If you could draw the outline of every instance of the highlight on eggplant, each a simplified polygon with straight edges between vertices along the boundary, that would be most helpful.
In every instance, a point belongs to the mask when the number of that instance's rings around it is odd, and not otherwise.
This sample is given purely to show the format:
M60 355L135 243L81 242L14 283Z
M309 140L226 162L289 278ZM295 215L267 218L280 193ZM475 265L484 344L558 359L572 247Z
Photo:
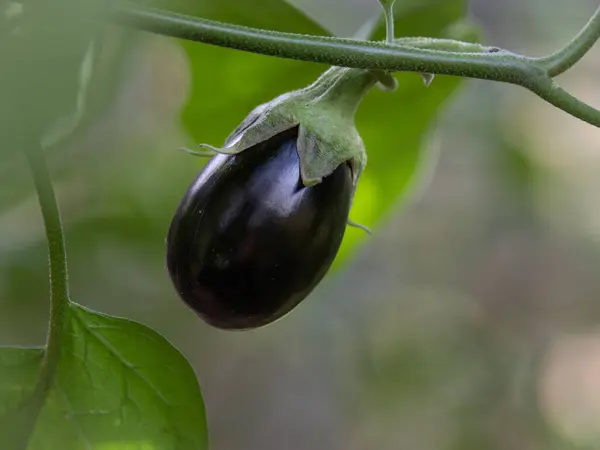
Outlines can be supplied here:
M297 145L298 126L271 137L237 154L216 154L206 165L188 189L174 215L168 232L166 262L170 277L181 299L207 323L220 329L241 330L264 326L284 316L309 295L329 270L342 243L354 191L352 168L349 163L342 163L319 183L308 187L302 183Z

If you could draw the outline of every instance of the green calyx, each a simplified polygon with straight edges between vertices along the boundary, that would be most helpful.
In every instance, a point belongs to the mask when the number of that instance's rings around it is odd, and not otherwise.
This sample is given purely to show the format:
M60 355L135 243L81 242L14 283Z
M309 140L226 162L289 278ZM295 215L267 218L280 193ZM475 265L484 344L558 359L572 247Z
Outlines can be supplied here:
M395 90L396 80L386 72L336 67L332 67L322 74L314 83L303 89L286 93L270 101L255 108L229 136L221 149L205 144L199 146L218 153L237 154L282 132L299 127L297 146L300 162L300 173L305 186L311 186L319 183L325 177L329 175L341 164L348 162L353 170L353 183L356 184L365 167L367 158L363 142L356 128L354 119L356 111L364 95L377 83L386 90Z

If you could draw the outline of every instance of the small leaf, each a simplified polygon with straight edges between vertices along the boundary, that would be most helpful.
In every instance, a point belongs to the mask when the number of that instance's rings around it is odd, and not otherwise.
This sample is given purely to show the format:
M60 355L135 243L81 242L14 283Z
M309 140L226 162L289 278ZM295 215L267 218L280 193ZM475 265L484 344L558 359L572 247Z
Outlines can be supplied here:
M94 312L73 303L69 307L57 371L43 406L38 415L29 443L29 450L60 450L141 448L168 450L206 449L208 440L203 402L196 377L185 357L155 331L139 323ZM35 385L42 353L37 349L1 349L0 354L0 409L3 425L23 426L25 418L15 413L24 409ZM4 436L0 436L0 441L5 442Z

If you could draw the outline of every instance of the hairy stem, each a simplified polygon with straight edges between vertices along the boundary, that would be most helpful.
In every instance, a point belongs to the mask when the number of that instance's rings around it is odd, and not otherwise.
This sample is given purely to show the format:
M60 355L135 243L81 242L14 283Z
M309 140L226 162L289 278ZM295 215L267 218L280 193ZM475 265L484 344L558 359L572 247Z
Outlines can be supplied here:
M542 79L530 89L544 100L569 114L593 125L600 127L600 115L598 110L583 102L567 92L551 79Z
M441 74L498 81L523 86L564 111L595 126L600 127L600 111L582 102L550 82L553 74L557 74L575 64L592 46L600 34L600 11L596 13L579 35L564 49L546 58L532 58L496 48L491 48L449 40L414 40L400 39L391 44L340 38L313 36L256 29L218 22L126 3L114 12L114 20L122 25L168 36L272 56L322 63L337 66L385 71L406 71L431 74Z
M22 430L21 435L25 437L30 436L42 406L55 374L60 356L61 340L68 307L70 302L69 295L68 275L64 236L59 209L50 175L43 150L38 144L34 143L28 145L25 151L33 178L38 197L45 228L49 255L50 305L50 317L45 350L41 365L40 375L34 392L28 405L27 422L29 430Z
M124 6L115 12L114 18L117 23L146 31L173 37L272 56L321 63L338 66L389 71L433 72L443 74L495 80L508 82L515 81L515 77L525 80L531 68L530 59L508 52L496 53L474 52L456 52L448 49L440 50L430 47L424 48L396 43L392 45L380 42L296 34L256 29L189 16L157 9L137 6ZM506 70L507 66L512 67L510 73Z
M395 37L394 22L394 6L395 0L379 0L382 7L386 26L386 43L390 44L393 43Z
M43 150L40 146L32 146L26 152L27 157L37 193L45 228L49 257L50 305L50 325L48 331L44 361L44 370L51 379L57 364L59 355L62 330L70 297L69 290L67 261L65 243L60 213L51 178Z
M554 77L566 71L575 65L591 48L600 37L600 7L598 7L593 16L579 33L563 48L553 54L546 57L536 59L536 62L540 64L546 69L549 76Z

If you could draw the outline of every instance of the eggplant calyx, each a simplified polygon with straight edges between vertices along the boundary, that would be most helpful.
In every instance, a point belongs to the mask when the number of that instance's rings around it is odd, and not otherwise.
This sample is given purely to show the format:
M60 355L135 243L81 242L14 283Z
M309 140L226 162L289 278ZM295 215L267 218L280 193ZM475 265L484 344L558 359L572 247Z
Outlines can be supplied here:
M386 80L390 84L389 76L379 71L336 67L332 67L326 71L313 83L305 88L283 94L276 98L255 108L227 138L222 147L218 148L205 144L199 144L203 148L214 152L233 155L246 151L279 134L296 128L298 129L297 146L300 163L300 173L304 186L312 186L318 184L341 164L348 163L352 170L352 180L355 187L366 165L367 158L363 142L355 126L354 119L356 111L365 94L376 84Z

